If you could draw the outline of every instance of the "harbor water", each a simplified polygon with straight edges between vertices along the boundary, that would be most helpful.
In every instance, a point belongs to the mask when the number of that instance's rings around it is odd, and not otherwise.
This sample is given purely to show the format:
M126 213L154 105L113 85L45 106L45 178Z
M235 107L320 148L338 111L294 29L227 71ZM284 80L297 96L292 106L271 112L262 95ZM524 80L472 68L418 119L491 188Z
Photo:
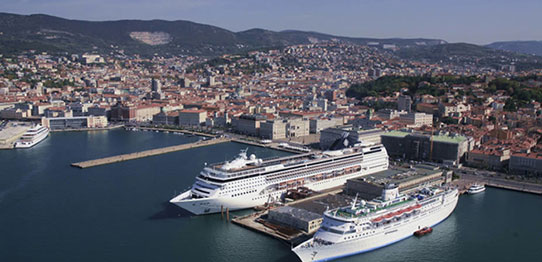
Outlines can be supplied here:
M197 141L199 138L164 133L113 130L94 132L67 132L55 133L34 148L0 151L0 261L299 261L287 244L222 220L220 215L193 216L167 202L170 198L191 186L195 177L206 163L218 162L231 159L242 149L247 148L259 157L279 156L287 153L235 143L226 143L85 169L70 168L70 163L108 156ZM435 227L433 233L421 238L413 237L376 251L341 259L348 261L538 261L542 255L540 244L542 228L542 196L489 188L484 193L461 197L455 212L446 220ZM251 211L239 211L230 215L241 215Z

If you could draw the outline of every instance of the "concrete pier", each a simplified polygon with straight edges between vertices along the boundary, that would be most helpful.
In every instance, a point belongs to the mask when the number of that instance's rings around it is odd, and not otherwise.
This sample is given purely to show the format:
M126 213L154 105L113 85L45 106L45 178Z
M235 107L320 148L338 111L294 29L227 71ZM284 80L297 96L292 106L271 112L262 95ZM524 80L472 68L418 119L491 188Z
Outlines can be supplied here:
M15 142L32 126L26 123L16 122L7 122L0 125L0 149L13 149Z
M275 224L266 220L268 209L250 214L232 219L232 222L243 227L268 235L277 239L282 240L290 244L296 245L310 238L314 233L308 233L297 229L282 225ZM315 202L322 203L322 199L326 203L330 201L335 203L330 204L332 208L347 205L352 200L348 198L348 203L334 202L341 196L337 196L342 192L342 186L319 192L315 192L312 196L287 203L285 206L292 206L296 208L304 209L312 212L322 214L326 209L326 207L315 210L312 207L319 204L314 204Z
M71 166L82 168L87 168L100 165L104 165L114 163L130 160L146 157L168 153L178 151L200 147L212 145L231 141L230 139L222 138L218 138L220 139L204 140L192 143L185 144L167 147L155 149L132 153L120 155L97 159L74 163L71 164Z
M154 131L165 132L176 132L186 134L201 136L208 137L215 137L215 135L200 132L184 130L182 129L174 129L164 128L144 127L134 127L138 130Z
M257 232L263 233L274 238L284 241L291 244L298 244L304 240L309 239L312 234L308 234L302 231L283 226L270 223L261 217L267 217L268 211L266 210L264 211L256 212L245 216L233 218L231 222L238 225Z

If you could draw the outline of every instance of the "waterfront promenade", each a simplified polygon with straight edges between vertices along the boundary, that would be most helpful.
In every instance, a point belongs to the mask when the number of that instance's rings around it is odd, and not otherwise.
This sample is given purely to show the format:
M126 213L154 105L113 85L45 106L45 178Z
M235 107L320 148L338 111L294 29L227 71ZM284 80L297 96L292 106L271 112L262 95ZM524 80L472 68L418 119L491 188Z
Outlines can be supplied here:
M459 187L460 191L466 191L473 183L483 184L488 187L493 187L511 190L529 193L535 194L542 195L542 184L537 184L518 181L495 177L491 177L461 173L460 176L461 177L459 181L453 181Z
M217 138L219 139L202 140L192 143L178 145L155 149L147 150L139 152L131 153L97 159L80 162L72 163L71 166L82 168L87 168L100 165L104 165L114 163L157 155L178 151L200 147L213 145L221 143L230 142L232 139L222 138Z

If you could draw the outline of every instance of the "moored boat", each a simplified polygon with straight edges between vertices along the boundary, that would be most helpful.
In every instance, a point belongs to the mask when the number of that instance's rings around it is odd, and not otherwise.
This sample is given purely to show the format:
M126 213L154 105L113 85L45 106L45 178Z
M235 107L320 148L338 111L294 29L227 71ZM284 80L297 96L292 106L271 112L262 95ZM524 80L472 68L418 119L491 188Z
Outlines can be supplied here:
M484 185L476 184L475 184L470 187L469 188L467 191L468 194L475 194L480 193L484 191L485 191L485 187Z
M31 128L23 134L15 144L14 147L17 148L29 148L37 144L46 138L49 134L49 129L39 124L34 127Z

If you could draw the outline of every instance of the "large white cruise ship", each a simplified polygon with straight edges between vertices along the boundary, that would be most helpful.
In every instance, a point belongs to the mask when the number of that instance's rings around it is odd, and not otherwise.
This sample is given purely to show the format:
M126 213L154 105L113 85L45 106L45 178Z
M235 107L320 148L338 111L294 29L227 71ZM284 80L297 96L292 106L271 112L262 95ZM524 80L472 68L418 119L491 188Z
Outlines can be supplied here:
M374 145L370 146L357 146L350 148L320 153L308 153L290 156L262 160L253 155L247 158L246 150L241 152L237 158L231 161L206 166L197 177L191 189L173 198L169 201L196 215L220 212L223 209L235 210L254 207L277 200L289 189L303 186L313 190L318 191L342 185L349 179L370 174L388 169L388 156L384 145Z
M425 189L420 192L409 196L399 194L397 187L391 186L384 189L381 197L368 202L362 201L358 204L354 203L350 206L326 211L320 228L311 239L297 246L293 250L302 261L324 261L366 252L395 243L411 236L417 231L422 232L446 219L455 209L458 199L458 190L441 188Z
M39 124L34 127L31 128L23 134L15 144L14 147L17 148L29 148L37 144L46 138L49 134L49 129Z

